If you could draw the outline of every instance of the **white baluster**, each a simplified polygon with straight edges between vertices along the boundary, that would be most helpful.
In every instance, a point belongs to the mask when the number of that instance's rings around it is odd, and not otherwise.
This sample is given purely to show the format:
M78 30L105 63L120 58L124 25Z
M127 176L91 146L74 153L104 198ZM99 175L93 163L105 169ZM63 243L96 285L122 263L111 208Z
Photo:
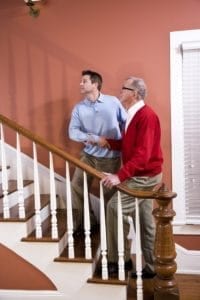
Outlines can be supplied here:
M69 168L69 164L70 163L66 162L66 189L67 207L67 225L68 243L68 257L70 258L74 258L74 246L73 229L73 224L72 205L71 188L70 175Z
M58 237L57 216L56 215L57 204L56 197L55 179L54 172L53 159L52 154L53 153L49 152L50 166L50 197L51 215L51 234L53 239L57 239Z
M104 200L103 187L102 182L100 182L100 237L101 251L102 261L101 259L102 271L102 279L107 280L108 278L108 272L107 253L107 244L106 231L105 212Z
M83 173L84 179L84 220L85 238L85 257L86 259L90 259L92 258L91 247L90 228L90 220L89 205L88 188L87 181L87 177L86 172Z
M133 222L133 218L130 216L128 216L128 221L130 226L129 231L127 238L127 239L131 241L131 255L134 254L136 254L136 237L135 228Z
M137 278L136 282L137 290L137 298L138 300L142 300L143 298L143 291L142 272L142 259L141 242L140 227L139 208L138 200L139 199L135 198L135 216L136 222L135 220L136 226L136 270ZM147 199L146 201L148 201Z
M17 133L17 168L17 183L18 195L19 213L19 218L25 218L25 214L24 199L23 182L22 168L21 157L21 150L20 143L19 134Z
M37 155L36 145L34 142L33 145L33 150L34 168L34 195L35 209L35 213L36 231L36 238L40 238L42 237L41 216L40 214L41 208L40 189L39 180L38 166Z
M122 211L121 202L121 195L119 191L118 192L118 254L119 258L118 263L119 268L118 271L118 276L119 280L125 280L124 262L124 240L123 223Z
M1 154L2 172L2 180L3 198L3 217L5 218L9 218L10 216L9 202L8 195L8 184L7 167L6 158L5 149L4 136L3 127L1 123Z

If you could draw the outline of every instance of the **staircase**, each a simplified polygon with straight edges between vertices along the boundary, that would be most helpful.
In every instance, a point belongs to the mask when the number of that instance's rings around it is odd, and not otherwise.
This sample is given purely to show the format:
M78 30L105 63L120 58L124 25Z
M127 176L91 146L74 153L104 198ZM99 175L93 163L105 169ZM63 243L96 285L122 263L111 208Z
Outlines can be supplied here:
M107 255L104 202L101 181L103 174L81 162L64 151L40 138L21 126L0 114L1 128L1 150L2 182L0 188L0 239L2 243L0 247L1 262L6 262L6 257L15 258L17 263L13 270L5 265L0 274L0 299L63 299L76 300L93 299L106 300L112 297L117 300L127 300L127 287L130 278L124 269L124 262L122 245L123 238L123 230L118 230L119 273L110 279L107 267ZM150 298L155 296L158 300L162 299L163 292L168 297L173 294L174 299L178 299L178 290L174 274L176 270L174 260L176 256L171 223L174 213L170 208L172 199L176 197L175 193L167 190L163 184L150 191L130 190L120 183L117 187L118 193L118 224L122 224L122 214L120 206L120 192L126 193L136 198L156 199L158 207L154 209L153 214L157 222L155 246L157 275L152 286ZM76 212L72 206L70 186L71 174L71 164L80 168L84 171L84 235L76 231ZM89 217L89 199L87 189L87 173L92 174L99 182L100 199L91 194L91 204L101 225L97 230L91 231ZM16 134L16 148L5 142L3 126ZM20 138L26 138L32 143L33 155L24 154L21 150L22 144ZM55 156L63 161L63 168L66 172L65 178L54 171ZM40 145L45 152L45 158L49 158L49 167L40 164L38 158ZM141 295L143 287L140 279L136 288L137 294ZM102 273L97 272L95 267L102 264ZM138 272L142 271L142 262L138 261ZM136 235L140 226L136 216ZM39 283L35 282L39 277ZM136 252L141 253L139 248ZM31 280L35 283L30 285ZM117 228L122 229L121 225Z
M37 267L37 274L44 282L45 289L38 291L36 285L35 290L31 290L25 287L29 284L21 281L21 286L15 286L15 282L12 282L11 276L6 278L3 272L0 282L0 299L31 299L37 297L37 299L98 299L97 295L99 290L100 299L107 299L109 293L116 293L115 299L126 299L126 287L121 285L119 286L90 284L86 282L92 277L94 271L95 261L99 258L95 255L99 252L99 229L91 233L92 259L86 260L84 257L84 235L74 234L75 255L76 259L72 259L68 258L67 237L66 208L59 208L56 210L58 225L58 238L51 238L50 194L41 194L42 238L36 238L35 221L34 192L33 180L28 179L23 181L23 187L25 214L25 218L19 218L19 206L17 201L18 195L17 187L16 174L11 165L9 165L8 186L8 199L10 210L10 217L5 219L3 216L3 195L2 182L0 186L0 201L1 205L0 216L0 239L3 247L6 245L8 254L10 249L15 252L11 256L16 254L25 260L25 263L30 263L29 272L34 272ZM49 178L49 170L43 166L41 166L44 178ZM25 166L30 166L30 158L25 156L23 158ZM65 180L56 174L58 187ZM57 201L58 207L63 205L59 195L57 195ZM7 153L16 151L7 145L9 149ZM10 274L16 271L10 266ZM48 280L43 279L44 273ZM7 159L12 163L12 158ZM29 274L24 274L25 279ZM9 285L9 289L4 288ZM44 186L42 190L47 189ZM25 267L22 263L21 267Z

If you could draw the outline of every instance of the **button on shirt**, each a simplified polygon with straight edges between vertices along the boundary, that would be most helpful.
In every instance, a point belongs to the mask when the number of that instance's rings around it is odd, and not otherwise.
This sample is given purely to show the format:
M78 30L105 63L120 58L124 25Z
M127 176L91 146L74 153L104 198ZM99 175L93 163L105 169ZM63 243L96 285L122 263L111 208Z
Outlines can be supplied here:
M125 110L121 104L118 98L108 95L100 94L99 98L95 102L85 99L79 103L75 106L72 112L71 120L69 126L69 138L75 141L82 142L86 145L83 150L88 154L97 157L105 157L109 158L116 157L120 155L120 151L111 150L104 148L100 147L96 144L93 145L87 143L88 140L92 140L96 143L99 141L99 137L102 136L113 139L121 139L121 130L124 129L127 114Z

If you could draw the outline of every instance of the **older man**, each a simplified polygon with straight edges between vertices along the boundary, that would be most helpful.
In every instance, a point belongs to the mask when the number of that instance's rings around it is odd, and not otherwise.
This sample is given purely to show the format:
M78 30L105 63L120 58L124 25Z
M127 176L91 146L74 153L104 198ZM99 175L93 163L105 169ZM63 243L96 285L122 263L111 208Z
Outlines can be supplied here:
M132 76L125 80L122 89L120 98L121 102L127 111L128 115L124 132L121 140L116 141L102 137L100 143L114 150L118 150L122 151L122 157L123 165L115 174L111 174L104 176L103 183L107 188L111 188L116 185L122 182L130 189L135 189L146 190L151 188L160 182L162 178L162 170L163 158L160 144L161 136L161 131L159 119L155 112L146 104L144 100L147 92L145 83L143 79L137 78ZM142 274L142 278L150 278L154 276L154 257L153 253L155 234L155 225L152 216L152 212L153 200L149 199L139 199L141 226L141 235L142 251L144 256L145 264ZM114 194L107 205L107 227L108 251L109 271L112 273L117 271L118 254L117 249L117 194ZM127 237L129 229L128 216L135 218L135 199L129 195L121 194L124 225L124 236ZM127 265L130 260L130 245L125 238L125 260Z

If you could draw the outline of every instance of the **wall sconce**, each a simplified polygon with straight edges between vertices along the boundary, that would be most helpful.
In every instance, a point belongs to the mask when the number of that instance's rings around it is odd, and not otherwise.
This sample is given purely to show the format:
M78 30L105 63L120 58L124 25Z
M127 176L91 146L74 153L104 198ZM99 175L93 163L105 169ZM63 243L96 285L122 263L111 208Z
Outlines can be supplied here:
M29 15L33 17L38 17L40 13L40 9L35 7L35 3L37 2L41 2L43 0L24 0L24 1L29 8Z

